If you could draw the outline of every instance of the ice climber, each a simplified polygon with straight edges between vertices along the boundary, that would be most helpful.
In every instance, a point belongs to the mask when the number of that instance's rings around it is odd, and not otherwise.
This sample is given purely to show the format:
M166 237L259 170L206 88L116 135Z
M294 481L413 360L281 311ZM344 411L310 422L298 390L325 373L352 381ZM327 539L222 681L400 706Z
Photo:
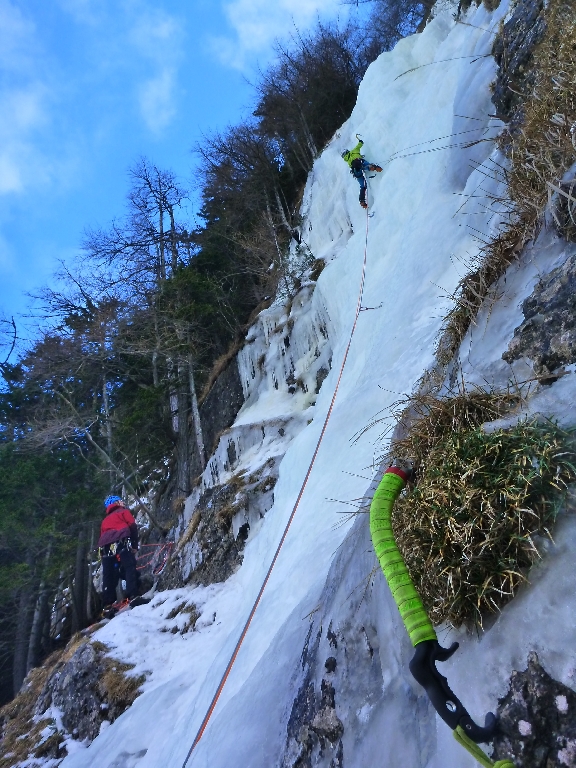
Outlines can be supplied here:
M129 600L138 594L139 581L135 555L138 549L138 531L135 519L130 511L124 504L121 497L112 495L107 497L104 502L106 513L101 525L100 537L98 541L102 563L103 587L103 601L105 609L116 602L116 588L121 575L126 581L126 596Z
M341 156L349 164L351 174L356 178L360 186L360 191L359 198L360 204L363 208L367 208L366 195L367 183L364 171L368 170L371 171L381 172L382 168L379 165L371 163L365 159L361 153L361 149L364 143L362 139L359 139L358 144L351 150L345 150Z

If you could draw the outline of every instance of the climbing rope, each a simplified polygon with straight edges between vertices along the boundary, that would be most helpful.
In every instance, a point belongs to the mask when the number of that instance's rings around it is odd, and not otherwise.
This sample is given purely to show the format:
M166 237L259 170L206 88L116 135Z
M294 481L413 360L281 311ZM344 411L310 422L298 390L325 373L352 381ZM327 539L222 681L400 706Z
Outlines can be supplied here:
M167 542L165 543L145 544L140 546L137 562L137 570L144 570L150 567L152 575L156 576L161 574L167 563L174 546L174 542ZM153 550L148 552L143 552L144 549Z
M206 714L200 726L181 768L185 768L193 751L202 737L219 699L249 628L268 582L302 498L314 465L332 413L357 324L361 309L365 281L369 226L369 220L368 209L366 209L366 228L362 270L358 298L353 325L344 355L333 395L323 426L301 487L287 523L268 570L239 638Z

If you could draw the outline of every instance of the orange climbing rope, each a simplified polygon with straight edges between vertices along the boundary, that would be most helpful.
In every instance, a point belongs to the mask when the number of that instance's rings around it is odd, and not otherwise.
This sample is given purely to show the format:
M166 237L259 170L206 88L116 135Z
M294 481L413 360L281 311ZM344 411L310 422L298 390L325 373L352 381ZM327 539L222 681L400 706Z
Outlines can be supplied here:
M173 542L146 544L140 545L140 552L137 559L137 570L143 570L150 568L152 575L156 576L161 574L167 563L174 546ZM144 552L145 549L153 551Z
M225 685L261 599L288 533L290 527L294 518L313 468L331 416L356 327L361 308L366 273L369 220L368 208L366 211L366 226L363 262L359 292L354 321L339 373L336 385L326 417L310 463L297 498L264 580L239 638L210 705L181 768L185 768L193 751L203 735Z

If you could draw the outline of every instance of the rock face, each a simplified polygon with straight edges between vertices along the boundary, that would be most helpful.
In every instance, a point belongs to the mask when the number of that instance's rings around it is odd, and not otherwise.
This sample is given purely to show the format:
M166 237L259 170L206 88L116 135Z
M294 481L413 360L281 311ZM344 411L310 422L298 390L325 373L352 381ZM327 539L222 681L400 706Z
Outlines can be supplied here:
M35 710L36 717L42 717L51 706L57 707L61 714L61 721L65 730L78 740L93 740L98 734L103 721L112 722L130 706L138 694L138 689L144 679L126 677L129 666L105 656L106 647L99 643L84 642L73 654L70 658L61 662L50 676L38 698Z
M42 666L30 671L21 690L14 700L0 710L0 768L9 768L16 765L58 765L60 760L66 756L68 740L90 742L97 736L103 724L110 724L127 709L139 694L139 688L145 678L125 675L133 667L106 656L107 648L103 644L89 641L76 635L65 649L53 653Z
M336 692L332 682L337 665L335 657L329 657L325 663L325 676L321 681L319 699L316 692L314 682L315 667L317 663L322 631L313 634L314 626L311 624L301 658L301 662L304 674L299 690L292 704L292 708L287 726L287 746L282 768L311 768L316 765L329 763L330 768L343 768L343 748L342 737L345 727L336 712ZM327 633L328 642L337 647L336 637L329 626Z
M505 697L499 701L498 713L500 726L500 732L494 742L494 760L508 758L512 759L516 768L559 768L576 765L576 693L549 676L539 663L537 655L533 653L529 656L527 669L523 672L513 672L509 690Z
M317 609L309 616L310 624L291 683L292 701L287 719L284 746L278 762L279 768L344 768L349 764L371 766L381 764L382 740L392 738L391 733L402 734L403 744L402 766L423 766L428 764L435 748L436 728L435 715L425 693L412 679L408 667L413 650L383 576L374 566L376 561L364 515L359 515L346 546L335 558L318 601ZM395 641L393 646L381 644L380 638L385 626L389 633L391 626ZM410 729L410 738L406 740L406 723Z
M206 398L200 407L200 414L206 451L209 456L216 446L219 434L230 426L233 422L244 401L244 397L237 360L236 357L220 375L216 380Z
M516 129L521 121L521 105L524 99L523 95L529 92L534 77L530 64L534 48L541 39L546 28L543 0L520 0L516 6L514 12L495 41L492 52L499 69L492 98L498 117L512 123L510 130Z
M244 396L238 366L237 357L234 357L217 378L205 399L199 408L204 444L207 456L211 455L218 441L220 434L232 424L244 401ZM164 523L172 520L174 515L174 502L178 495L178 482L177 473L172 469L170 476L161 494L161 498L158 503L157 514L159 520ZM194 432L191 428L188 443L188 472L190 484L201 474L202 468ZM153 536L150 541L154 540Z
M242 562L244 546L252 525L264 516L273 503L273 490L277 480L279 460L270 458L260 470L252 475L242 474L233 476L229 482L206 488L195 505L193 515L181 537L180 553L165 570L159 583L161 589L176 588L184 585L207 584L222 582L231 576Z
M542 278L532 293L521 305L525 320L515 331L507 351L501 356L509 363L524 356L532 360L536 374L547 374L555 371L562 366L576 362L576 253L561 265Z

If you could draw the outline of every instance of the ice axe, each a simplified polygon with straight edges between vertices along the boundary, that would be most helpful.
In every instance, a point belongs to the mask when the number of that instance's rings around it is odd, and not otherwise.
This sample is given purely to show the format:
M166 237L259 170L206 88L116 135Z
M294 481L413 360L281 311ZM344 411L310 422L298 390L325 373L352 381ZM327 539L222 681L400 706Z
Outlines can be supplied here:
M370 508L370 530L375 551L415 651L409 666L412 675L425 690L434 708L443 721L452 729L455 739L486 768L514 768L514 764L506 759L493 763L477 744L490 741L496 729L497 720L493 712L486 715L484 726L476 724L458 698L449 687L447 679L437 670L436 663L445 661L455 653L460 644L454 642L449 649L440 647L436 634L394 539L391 520L393 504L409 478L409 472L394 466L387 469L373 497Z

